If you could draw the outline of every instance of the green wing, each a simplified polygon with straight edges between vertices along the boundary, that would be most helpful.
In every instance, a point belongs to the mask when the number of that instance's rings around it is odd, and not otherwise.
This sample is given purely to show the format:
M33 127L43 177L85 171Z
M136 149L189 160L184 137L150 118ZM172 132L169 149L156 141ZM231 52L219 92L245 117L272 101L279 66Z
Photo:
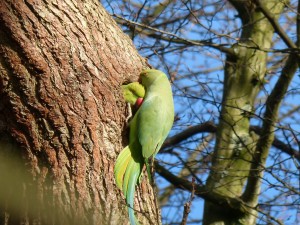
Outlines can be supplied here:
M166 134L164 134L166 119L167 121L167 115L163 102L162 98L158 96L153 96L143 103L137 115L137 125L138 129L137 132L139 141L142 147L142 153L144 158L147 159L158 152L165 138Z

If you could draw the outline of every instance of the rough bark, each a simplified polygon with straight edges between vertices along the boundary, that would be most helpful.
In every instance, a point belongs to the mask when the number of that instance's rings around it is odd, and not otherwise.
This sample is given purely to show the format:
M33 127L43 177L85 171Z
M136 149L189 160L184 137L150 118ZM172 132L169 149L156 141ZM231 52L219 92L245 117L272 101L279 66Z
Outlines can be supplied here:
M211 171L207 182L206 189L225 197L237 198L241 197L245 183L247 180L256 143L256 135L250 131L250 125L249 121L253 110L256 96L262 86L266 72L267 53L258 49L270 48L274 31L272 25L253 1L231 1L241 15L247 11L247 16L243 17L243 29L240 41L231 47L236 52L234 56L227 56L225 68L225 76L222 107L220 115L220 122L217 128L217 135L213 161ZM242 212L231 207L225 209L217 204L207 201L205 202L204 221L204 225L221 224L256 224L257 211L255 209L257 202L257 198L252 202L245 203L246 212ZM264 1L264 5L275 18L278 18L284 6L282 1L273 0L271 1Z
M0 2L0 102L1 142L0 157L3 175L0 179L5 185L0 190L1 224L125 224L128 219L124 198L115 185L113 175L114 163L117 155L127 142L126 112L120 86L124 82L137 79L139 73L146 63L138 54L131 42L100 5L97 0L86 1L66 0L68 1L33 0L21 1L5 0ZM152 188L145 180L137 191L136 208L142 213L136 213L142 224L158 224L158 215Z

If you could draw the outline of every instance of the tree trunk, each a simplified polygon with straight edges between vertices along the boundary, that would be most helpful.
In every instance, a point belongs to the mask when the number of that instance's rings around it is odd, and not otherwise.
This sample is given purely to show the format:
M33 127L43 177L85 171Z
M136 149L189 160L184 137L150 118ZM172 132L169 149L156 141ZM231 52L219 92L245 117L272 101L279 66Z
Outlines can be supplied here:
M231 1L240 13L245 12L242 16L244 25L240 41L232 47L236 55L227 58L227 62L225 66L225 75L222 107L219 124L217 130L217 136L212 167L206 186L208 190L219 194L227 198L242 198L244 185L247 180L256 143L256 138L254 133L250 132L249 121L255 106L255 99L262 86L266 72L267 52L253 49L255 48L266 49L271 47L274 30L268 20L252 1L237 1L233 0ZM243 211L238 210L233 207L224 209L216 204L208 201L205 202L204 221L205 225L239 224L252 225L256 224L256 211L254 210L257 205L257 199L259 192L259 188L252 193L258 195L253 202L244 202L245 207ZM277 19L283 9L283 5L282 1L274 0L268 1L261 1L273 16Z
M120 87L123 82L135 80L146 63L139 55L128 38L99 4L98 0L84 1L69 0L65 1L35 0L24 1L2 0L0 4L0 80L0 97L1 147L0 151L1 179L2 186L0 192L1 224L125 224L128 219L124 197L115 185L113 174L114 163L118 154L127 143L126 110ZM159 215L151 186L145 180L138 189L135 204L137 211L136 215L143 224L159 224Z

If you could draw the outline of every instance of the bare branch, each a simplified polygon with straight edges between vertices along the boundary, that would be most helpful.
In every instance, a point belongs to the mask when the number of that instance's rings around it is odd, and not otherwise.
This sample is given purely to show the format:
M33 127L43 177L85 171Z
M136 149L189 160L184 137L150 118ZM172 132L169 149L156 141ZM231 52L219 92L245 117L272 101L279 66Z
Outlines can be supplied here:
M164 143L162 147L162 149L169 147L181 142L181 141L185 140L190 137L198 133L208 132L211 133L215 133L216 131L216 126L213 122L209 121L198 125L192 126L181 132L173 136L168 138Z
M223 196L218 193L213 192L213 190L208 190L203 186L194 183L178 177L173 174L166 169L162 166L155 160L155 168L156 172L172 184L177 188L185 190L192 192L193 190L195 195L213 203L223 208L225 214L227 211L232 213L232 209L235 209L237 214L242 213L250 212L252 210L258 211L266 216L270 219L281 225L284 223L271 216L267 214L260 209L255 206L253 207L246 204L241 198L237 197L233 198L234 197L227 197Z
M273 14L271 14L268 10L260 1L261 0L254 0L255 3L259 8L264 15L269 21L272 25L275 31L282 39L286 45L290 48L297 48L297 47L294 43L286 34L286 33L279 24L277 20L275 19Z
M200 164L201 162L202 166L206 166L209 160L206 160L206 157L202 158L200 161L196 158L198 157L200 152L204 151L209 143L209 142L213 140L215 135L212 133L203 138L201 143L199 143L199 144L195 150L195 151L191 152L188 157L183 163L183 167L180 172L179 171L177 177L183 178L191 176L195 178L198 183L202 185L203 183L202 181L197 175L201 169L198 165ZM164 188L163 189L163 193L160 194L159 201L161 205L165 205L165 204L169 199L174 192L176 188L172 185L170 185Z
M194 198L194 194L195 190L194 185L195 187L195 178L192 178L192 189L189 201L186 204L185 202L184 209L183 218L181 224L182 225L186 225L187 223L188 214L190 213L190 209L191 207L192 201Z
M161 153L162 151L163 153L163 149L173 146L179 143L196 134L201 133L207 132L210 133L215 133L217 128L217 125L210 121L198 125L192 126L181 132L171 137L167 138L162 147ZM285 153L293 157L295 157L300 163L300 152L292 148L287 144L275 137L272 144L275 148L279 149ZM254 131L258 135L262 134L262 130L260 127L256 126L252 126L251 125L250 130Z
M295 157L300 163L300 152L292 148L287 144L283 142L277 138L275 137L272 144L275 148L279 149L285 153L293 157ZM260 127L256 126L251 126L251 130L253 130L256 134L261 135L262 129Z
M214 193L213 190L208 190L203 186L196 184L193 185L192 182L190 182L182 178L180 178L176 176L162 166L155 160L155 171L164 178L171 183L177 188L184 190L192 191L194 188L195 194L195 195L209 201L213 202L218 205L220 206L224 206L224 210L227 207L233 208L241 212L245 212L246 208L240 199L236 198L225 197L217 193Z
M167 41L179 44L184 44L192 46L204 46L211 47L229 55L235 56L233 55L235 55L234 51L230 48L227 48L222 45L215 44L209 41L199 41L184 39L173 33L161 30L147 25L132 21L115 14L111 16L115 17L117 22L123 25L127 25L130 24L144 29L140 29L136 28L139 32L147 35L147 36ZM149 32L150 31L158 32L160 34ZM162 35L166 35L172 37L172 38L167 37ZM143 30L146 29L148 30Z
M264 165L268 155L270 146L271 146L274 140L275 125L277 121L278 115L278 110L280 105L283 98L286 93L290 83L295 73L299 66L299 58L297 54L290 54L288 59L276 84L271 93L268 97L266 103L266 110L264 116L263 125L261 130L261 134L258 140L254 156L253 157L253 163L251 164L251 168L248 181L246 187L245 191L243 195L243 199L249 203L256 202L260 191L260 182L263 172L263 165Z

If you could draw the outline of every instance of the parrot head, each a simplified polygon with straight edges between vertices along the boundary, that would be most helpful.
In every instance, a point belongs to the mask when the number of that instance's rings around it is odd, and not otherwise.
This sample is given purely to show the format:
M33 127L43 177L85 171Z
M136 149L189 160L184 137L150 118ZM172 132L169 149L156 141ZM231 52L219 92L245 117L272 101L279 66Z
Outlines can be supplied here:
M146 69L148 70L143 70L140 74L140 78L139 80L144 87L146 88L150 86L158 77L164 76L164 73L160 72L162 71L151 69Z

